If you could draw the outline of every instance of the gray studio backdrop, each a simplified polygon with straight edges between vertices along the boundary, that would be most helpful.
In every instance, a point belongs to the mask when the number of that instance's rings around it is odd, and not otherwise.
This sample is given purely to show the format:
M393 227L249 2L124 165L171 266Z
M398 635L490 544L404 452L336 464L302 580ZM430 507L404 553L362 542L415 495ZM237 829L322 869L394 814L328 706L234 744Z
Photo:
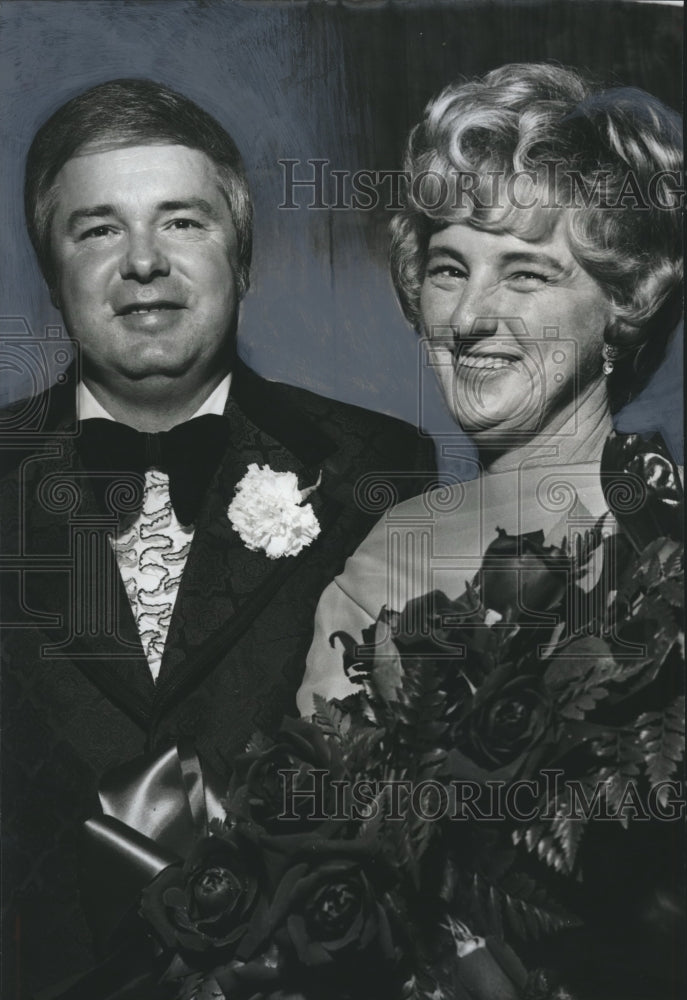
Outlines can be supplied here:
M149 77L178 89L215 115L231 131L245 158L256 207L255 245L251 292L241 306L240 353L260 374L408 419L436 435L452 433L442 464L471 477L471 446L450 423L412 333L395 302L384 259L388 212L336 208L331 170L398 169L405 134L435 90L457 76L484 72L504 62L554 58L618 82L643 86L677 107L679 98L681 12L673 6L624 3L424 3L287 3L232 0L16 0L3 4L0 73L4 101L0 153L4 193L0 231L2 404L53 382L69 360L58 315L50 303L25 232L22 207L22 164L34 130L65 100L98 81L124 76ZM663 367L639 399L618 416L622 430L661 430L678 458L682 453L682 336L678 330ZM312 159L327 160L325 207L308 209L314 190L299 186L292 195L299 208L283 209L286 169L298 180L313 177ZM279 160L299 161L290 169Z

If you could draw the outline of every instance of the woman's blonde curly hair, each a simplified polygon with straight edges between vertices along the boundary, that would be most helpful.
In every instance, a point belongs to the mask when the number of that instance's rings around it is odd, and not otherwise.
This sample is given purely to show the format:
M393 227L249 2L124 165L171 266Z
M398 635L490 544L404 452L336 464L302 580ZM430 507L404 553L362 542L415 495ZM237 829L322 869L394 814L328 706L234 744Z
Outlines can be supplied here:
M420 330L419 301L430 235L450 222L464 221L481 230L512 233L526 239L539 239L563 219L572 251L579 264L603 287L615 306L624 345L647 346L652 370L664 352L665 340L676 320L674 313L682 277L682 134L680 117L646 92L633 88L596 89L576 71L551 64L507 64L476 80L449 85L428 105L422 120L410 133L405 157L406 191L404 208L391 220L391 273L406 318ZM628 373L635 392L641 379L635 368L622 372L627 390ZM519 182L519 198L511 197Z

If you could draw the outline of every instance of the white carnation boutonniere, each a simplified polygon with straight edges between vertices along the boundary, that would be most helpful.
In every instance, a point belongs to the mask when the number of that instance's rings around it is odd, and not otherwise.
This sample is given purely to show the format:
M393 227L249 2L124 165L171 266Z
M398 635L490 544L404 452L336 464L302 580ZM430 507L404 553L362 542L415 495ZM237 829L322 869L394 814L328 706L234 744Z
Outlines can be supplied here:
M228 508L227 515L232 525L248 548L254 551L264 550L270 559L296 555L319 535L321 529L311 504L304 504L304 500L321 484L321 473L313 486L303 490L299 490L297 475L292 472L275 472L267 465L260 467L252 462L246 474L237 485L235 496Z

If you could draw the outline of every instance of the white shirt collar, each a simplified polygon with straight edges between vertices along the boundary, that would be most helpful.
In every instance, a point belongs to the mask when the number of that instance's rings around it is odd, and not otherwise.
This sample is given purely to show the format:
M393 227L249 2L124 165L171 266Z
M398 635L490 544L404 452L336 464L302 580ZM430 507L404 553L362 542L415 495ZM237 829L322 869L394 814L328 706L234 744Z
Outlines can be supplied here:
M76 412L78 420L82 420L96 418L114 420L112 416L98 401L84 383L80 381L77 386L76 393ZM223 415L231 386L231 372L220 383L189 419L208 414Z

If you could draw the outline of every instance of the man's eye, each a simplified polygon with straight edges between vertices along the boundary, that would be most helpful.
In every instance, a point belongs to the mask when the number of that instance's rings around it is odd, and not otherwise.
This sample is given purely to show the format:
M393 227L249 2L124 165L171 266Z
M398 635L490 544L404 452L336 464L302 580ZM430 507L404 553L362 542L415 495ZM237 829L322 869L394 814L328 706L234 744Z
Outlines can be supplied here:
M107 225L100 225L91 228L83 232L80 236L80 240L95 238L101 238L110 235L113 231L112 227Z
M204 227L196 220L188 218L179 218L172 220L170 227L174 230L180 230L182 231L195 228L200 229Z

